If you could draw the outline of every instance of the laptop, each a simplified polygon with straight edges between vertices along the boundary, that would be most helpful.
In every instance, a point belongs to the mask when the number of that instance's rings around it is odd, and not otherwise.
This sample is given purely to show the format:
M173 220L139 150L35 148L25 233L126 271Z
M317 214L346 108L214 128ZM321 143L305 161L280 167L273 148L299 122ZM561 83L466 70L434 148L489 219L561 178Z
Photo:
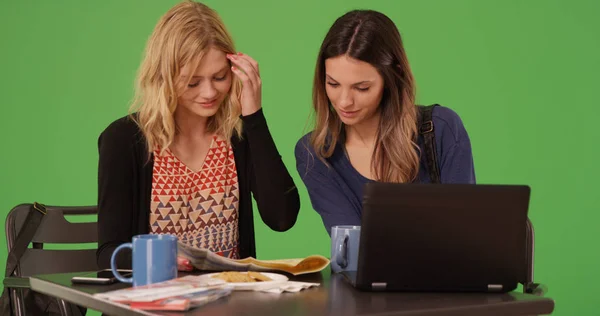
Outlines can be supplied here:
M397 184L373 182L365 185L357 270L343 273L353 286L361 290L372 291L491 292L506 292L514 290L519 282L526 278L526 225L530 195L530 187L521 185L430 184Z

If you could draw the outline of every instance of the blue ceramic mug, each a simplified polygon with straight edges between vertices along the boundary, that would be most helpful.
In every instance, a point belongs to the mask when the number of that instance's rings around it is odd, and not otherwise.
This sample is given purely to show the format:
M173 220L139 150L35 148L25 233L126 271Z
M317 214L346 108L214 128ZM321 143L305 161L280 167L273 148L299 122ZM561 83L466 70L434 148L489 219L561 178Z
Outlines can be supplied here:
M360 237L360 226L345 226L333 226L331 232L331 267L333 272L336 273L343 271L357 271L358 254Z
M132 243L125 243L116 248L111 257L111 268L113 273L118 280L125 283L133 283L133 286L141 286L173 279L177 277L177 237L173 235L163 234L164 235L148 234L137 235L132 238ZM132 262L133 278L125 278L117 272L116 261L117 252L126 248L132 249Z

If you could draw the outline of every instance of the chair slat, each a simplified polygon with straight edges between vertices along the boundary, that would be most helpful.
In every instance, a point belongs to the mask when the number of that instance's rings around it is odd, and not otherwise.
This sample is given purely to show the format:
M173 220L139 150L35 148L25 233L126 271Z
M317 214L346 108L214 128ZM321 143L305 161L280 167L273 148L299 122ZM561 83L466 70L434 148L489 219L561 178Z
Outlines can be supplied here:
M21 260L20 267L20 272L22 276L29 276L39 274L62 273L74 272L93 271L97 270L96 253L96 249L74 250L56 250L34 249L27 249Z
M48 206L47 213L43 218L41 223L32 241L42 243L90 243L97 242L97 222L72 223L66 220L64 215L89 215L96 214L97 210L95 207L68 207L62 208L54 206ZM26 205L21 205L14 209L14 232L20 231L30 208Z

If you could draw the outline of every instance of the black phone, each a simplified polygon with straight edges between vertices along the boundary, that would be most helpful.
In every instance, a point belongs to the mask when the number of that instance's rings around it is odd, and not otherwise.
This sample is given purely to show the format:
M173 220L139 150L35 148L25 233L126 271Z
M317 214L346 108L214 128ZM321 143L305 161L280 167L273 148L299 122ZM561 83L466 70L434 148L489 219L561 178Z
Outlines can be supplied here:
M72 283L79 284L99 284L103 285L116 283L118 281L110 269L107 269L99 271L93 272L73 277L71 280ZM118 269L118 271L123 277L128 278L132 276L132 270L124 270Z

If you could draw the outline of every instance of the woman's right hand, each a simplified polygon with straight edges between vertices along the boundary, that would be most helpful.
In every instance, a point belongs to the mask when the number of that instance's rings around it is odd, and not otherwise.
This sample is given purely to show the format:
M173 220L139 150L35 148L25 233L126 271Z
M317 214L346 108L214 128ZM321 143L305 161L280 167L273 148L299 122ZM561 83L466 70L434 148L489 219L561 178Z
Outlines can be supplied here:
M187 272L195 270L194 269L194 267L193 267L188 259L181 257L178 256L177 259L177 263L178 271L183 271Z

